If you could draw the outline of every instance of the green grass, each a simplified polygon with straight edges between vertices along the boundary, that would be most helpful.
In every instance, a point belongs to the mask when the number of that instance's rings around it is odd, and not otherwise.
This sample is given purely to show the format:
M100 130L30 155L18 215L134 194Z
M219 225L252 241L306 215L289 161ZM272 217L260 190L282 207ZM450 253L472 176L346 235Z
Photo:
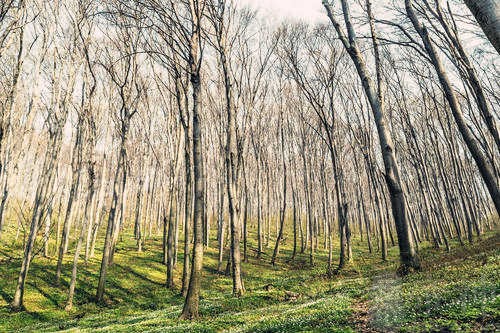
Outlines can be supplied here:
M178 320L184 302L178 291L164 288L165 268L161 263L161 237L146 240L144 253L137 253L133 239L129 233L124 233L116 254L115 263L109 270L106 292L107 306L97 305L93 302L98 276L100 252L86 265L80 264L74 309L68 313L63 310L65 302L71 267L71 252L66 258L61 286L54 286L56 258L35 257L30 269L25 296L26 311L12 313L8 305L14 292L23 244L15 243L4 234L0 244L0 332L48 332L65 330L71 332L300 332L349 332L360 331L362 325L383 331L432 332L446 329L451 330L478 331L498 327L499 319L499 235L491 233L471 246L461 248L454 244L451 254L431 249L428 244L422 244L421 255L425 263L424 271L402 279L395 276L397 261L397 246L389 249L390 262L381 262L378 253L369 254L364 244L357 239L354 242L354 264L345 271L331 279L325 276L327 253L319 247L315 267L309 267L307 254L299 255L294 262L288 262L291 252L291 237L283 244L277 266L271 266L268 259L273 250L267 247L264 259L258 261L250 251L250 262L243 265L246 294L240 298L232 297L231 277L216 273L217 253L214 239L205 254L200 311L201 318L192 322ZM182 255L179 256L175 282L179 287L182 268ZM359 308L363 303L369 312L363 320ZM298 293L298 298L289 299L288 292Z
M374 326L384 330L396 327L405 332L424 332L445 330L450 331L495 331L495 325L499 328L499 319L500 300L498 296L500 289L500 278L499 267L500 261L499 238L497 234L486 239L479 240L477 244L459 249L455 249L449 254L438 253L427 249L421 256L426 259L426 266L424 270L401 279L396 278L390 274L383 275L374 280L372 291L373 320Z

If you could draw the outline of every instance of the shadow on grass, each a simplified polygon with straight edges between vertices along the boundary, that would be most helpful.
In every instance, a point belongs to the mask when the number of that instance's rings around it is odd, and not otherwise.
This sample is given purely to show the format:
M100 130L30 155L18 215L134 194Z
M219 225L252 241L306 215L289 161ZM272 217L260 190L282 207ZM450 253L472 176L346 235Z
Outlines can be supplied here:
M9 304L12 302L13 298L10 294L7 293L4 289L0 287L0 295L8 305Z
M151 284L153 284L159 286L164 286L164 283L159 282L151 279L146 276L141 274L129 267L115 263L114 264L113 266L118 268L138 278Z

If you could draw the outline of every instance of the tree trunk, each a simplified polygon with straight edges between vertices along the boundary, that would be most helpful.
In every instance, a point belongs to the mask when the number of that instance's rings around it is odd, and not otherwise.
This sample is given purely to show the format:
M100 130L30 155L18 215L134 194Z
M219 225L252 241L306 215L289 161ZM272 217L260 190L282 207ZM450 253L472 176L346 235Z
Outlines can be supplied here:
M190 41L191 46L189 60L191 86L192 86L193 106L192 112L193 120L193 129L192 133L193 143L193 153L194 197L193 232L194 240L191 273L187 293L180 319L193 319L198 317L199 302L200 294L202 267L203 269L203 255L204 247L203 243L204 193L205 176L203 170L202 140L200 116L201 96L201 79L200 74L201 56L199 52L201 33L200 20L201 22L201 10L193 0L189 0L193 29Z
M142 176L140 179L136 196L135 215L134 232L134 236L136 240L137 248L137 252L142 252L143 231L141 229L141 209L143 185L144 182Z
M60 279L62 268L62 263L65 252L66 253L70 230L70 222L72 215L72 210L74 201L77 195L78 188L80 179L81 169L82 141L81 143L82 135L82 125L83 119L79 116L76 132L76 136L73 150L72 163L72 181L67 206L63 226L63 230L60 245L59 243L58 258L56 272L56 284L60 284Z
M36 238L41 220L43 217L43 209L42 205L50 190L51 185L53 185L53 175L55 167L55 162L59 153L61 145L61 141L60 138L62 135L59 130L56 134L51 134L52 137L46 155L43 169L42 178L37 188L28 238L24 248L24 252L19 276L13 300L11 306L14 310L19 310L23 308L23 303L24 289L30 264L33 258L33 252Z
M105 238L102 258L101 262L98 286L96 293L96 301L101 303L104 299L104 295L107 271L108 266L110 261L113 244L113 237L117 222L116 216L117 210L121 201L120 196L123 196L123 186L124 182L120 181L120 177L125 178L125 167L126 149L125 151L126 135L127 131L123 131L122 135L119 156L113 184L112 200L108 220ZM128 126L124 127L128 129Z
M168 233L166 241L166 248L167 252L166 255L167 275L167 279L166 283L168 288L174 288L174 278L173 280L174 272L174 237L175 229L174 231L175 225L173 219L173 208L172 206L173 194L172 192L169 201L169 205L168 228ZM166 216L164 216L164 226L167 226Z
M271 265L275 265L276 260L279 250L279 245L283 238L283 233L286 210L287 181L287 171L285 159L284 139L283 118L282 120L283 115L281 113L281 124L280 128L281 138L281 151L282 155L283 175L283 184L282 203L280 211L280 216L278 233L271 261Z
M192 192L191 169L191 154L189 150L191 149L191 141L189 137L189 126L184 126L184 137L185 143L184 147L185 151L184 155L185 169L185 190L184 213L184 258L183 263L182 286L181 294L186 297L189 283L190 255L190 251L189 247L190 243L190 230L189 225L191 222Z
M346 0L341 0L344 14L344 19L347 27L348 37L346 37L335 18L331 8L325 1L324 4L328 15L338 34L344 46L348 52L355 65L363 87L371 107L376 125L385 169L385 175L387 187L389 191L394 219L395 221L398 238L401 266L399 271L404 274L410 269L420 269L420 264L419 259L415 250L407 217L403 190L401 184L398 167L396 161L393 142L386 124L384 105L380 89L381 81L381 73L380 64L377 60L377 76L379 83L379 89L378 94L374 83L370 76L363 56L357 45L356 36L351 21L349 7ZM373 38L375 48L377 44L376 37Z
M217 272L223 272L223 264L224 242L225 230L224 213L223 215L224 207L224 187L220 181L218 184L218 243L218 263Z
M485 34L500 55L500 2L497 0L463 0L468 7L478 22Z
M482 177L486 185L496 208L498 214L500 215L500 190L496 182L491 166L481 151L480 147L473 134L467 124L457 98L450 81L438 54L433 44L426 28L420 23L414 10L412 0L405 0L406 11L415 29L420 36L437 74L438 78L450 107L453 116L464 141L476 163ZM500 24L500 19L497 23Z
M91 208L95 191L94 185L95 183L95 176L94 169L92 161L89 165L88 175L89 187L89 192L85 204L84 212L84 216L79 236L75 250L73 262L72 272L69 289L68 295L68 299L65 308L66 311L70 311L73 305L73 300L75 292L77 273L78 262L82 246L86 231L88 225L92 215Z

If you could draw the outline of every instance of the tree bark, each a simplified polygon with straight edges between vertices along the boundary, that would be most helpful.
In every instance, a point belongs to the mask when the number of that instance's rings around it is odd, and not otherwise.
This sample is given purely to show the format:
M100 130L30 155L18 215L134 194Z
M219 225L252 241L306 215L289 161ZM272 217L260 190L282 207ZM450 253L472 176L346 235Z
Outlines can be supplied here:
M463 0L472 13L481 27L484 32L486 36L497 51L500 55L500 2L497 0Z
M196 319L198 315L203 259L204 246L203 242L204 208L204 190L205 178L203 168L202 141L200 115L201 102L200 98L201 90L201 79L200 75L201 57L200 51L201 25L201 8L199 3L195 0L189 0L192 29L190 43L189 67L192 90L193 104L192 112L193 118L193 129L192 136L193 140L194 192L193 234L194 238L191 273L186 297L180 319Z

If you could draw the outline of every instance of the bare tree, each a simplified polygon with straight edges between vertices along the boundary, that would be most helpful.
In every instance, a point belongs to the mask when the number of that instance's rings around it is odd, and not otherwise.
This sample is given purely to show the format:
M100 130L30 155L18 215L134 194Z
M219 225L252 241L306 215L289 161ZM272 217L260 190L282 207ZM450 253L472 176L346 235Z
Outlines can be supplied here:
M115 34L116 42L117 49L108 51L108 58L106 63L101 64L108 75L117 93L120 102L116 117L116 131L119 136L119 149L117 157L117 165L114 174L112 200L108 219L98 285L96 295L97 302L103 302L107 271L112 255L114 243L120 228L120 220L116 219L119 208L123 218L123 205L125 186L127 178L126 164L127 156L127 142L131 119L138 110L138 104L142 91L140 80L138 76L138 68L136 52L138 34L132 32L127 23L119 3L115 7L110 7L118 13L112 17L116 29ZM112 51L117 52L115 56Z
M376 56L375 58L378 76L377 77L377 84L374 83L368 71L364 58L358 46L356 34L352 23L348 1L344 0L341 1L347 33L346 35L335 17L331 5L325 0L323 4L333 25L335 28L342 43L355 65L366 95L370 103L377 128L385 169L385 177L391 200L392 211L396 225L398 237L398 243L400 251L401 267L400 271L404 273L411 269L420 269L420 262L415 250L407 217L403 188L401 183L399 169L396 160L393 142L386 124L383 98L381 85L380 64ZM377 41L374 35L372 40ZM373 48L377 48L376 42Z
M442 87L456 123L463 138L471 154L476 162L477 166L486 185L496 208L498 214L500 214L500 189L497 184L491 165L481 151L480 146L468 126L463 115L461 108L447 73L442 63L439 55L429 35L428 29L421 24L413 7L413 1L409 0L405 0L405 7L408 15L415 29L421 38L425 48L434 67Z

